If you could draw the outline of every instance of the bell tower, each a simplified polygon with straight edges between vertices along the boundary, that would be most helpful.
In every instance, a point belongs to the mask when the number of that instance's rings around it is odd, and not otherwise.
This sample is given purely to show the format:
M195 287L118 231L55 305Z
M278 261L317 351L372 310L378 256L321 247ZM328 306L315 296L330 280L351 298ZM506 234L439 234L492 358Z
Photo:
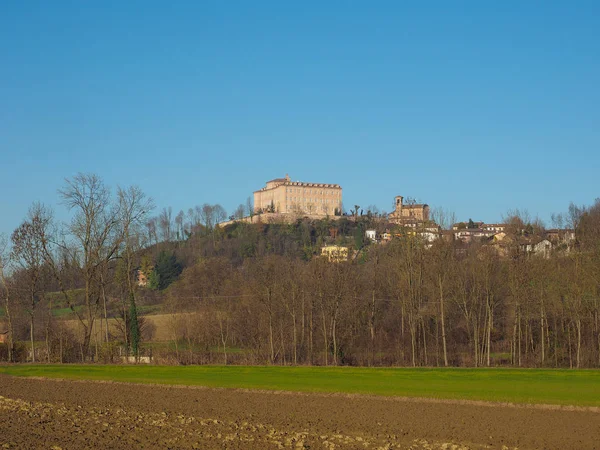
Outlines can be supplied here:
M403 205L403 196L396 196L395 199L395 211L400 214L401 214L402 209Z

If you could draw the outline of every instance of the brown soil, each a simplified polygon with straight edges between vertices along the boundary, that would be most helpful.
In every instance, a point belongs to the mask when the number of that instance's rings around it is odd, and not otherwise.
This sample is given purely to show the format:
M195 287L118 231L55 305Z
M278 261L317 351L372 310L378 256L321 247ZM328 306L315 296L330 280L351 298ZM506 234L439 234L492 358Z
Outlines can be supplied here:
M488 404L466 404L458 402L437 402L354 396L257 392L240 390L164 387L109 383L28 379L0 375L0 448L84 449L89 448L134 449L138 448L261 449L281 448L312 449L466 449L488 448L600 449L600 413L590 410L527 408Z

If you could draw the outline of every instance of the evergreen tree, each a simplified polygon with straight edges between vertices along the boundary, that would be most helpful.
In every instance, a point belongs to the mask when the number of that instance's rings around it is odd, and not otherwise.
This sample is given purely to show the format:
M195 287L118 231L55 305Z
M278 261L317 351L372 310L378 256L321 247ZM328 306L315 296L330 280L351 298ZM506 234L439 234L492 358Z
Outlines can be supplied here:
M139 355L139 351L140 333L139 324L137 314L137 308L135 302L134 294L132 292L130 295L129 326L130 336L130 345L131 351L136 358L137 359Z
M360 249L364 246L364 233L362 224L359 224L355 230L354 233L354 243L355 249L359 250Z
M177 261L175 254L162 251L158 257L155 270L158 277L158 286L161 291L173 283L182 272L182 267Z
M160 285L160 277L154 268L148 273L147 280L147 285L148 289L154 290L158 290Z

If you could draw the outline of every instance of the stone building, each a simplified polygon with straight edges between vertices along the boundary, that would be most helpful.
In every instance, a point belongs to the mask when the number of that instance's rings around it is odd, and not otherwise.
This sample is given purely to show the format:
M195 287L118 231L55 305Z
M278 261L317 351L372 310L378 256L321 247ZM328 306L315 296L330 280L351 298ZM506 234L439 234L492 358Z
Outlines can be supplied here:
M429 206L426 204L421 204L409 203L405 204L402 196L395 196L395 210L389 214L389 221L393 223L399 224L423 222L429 221Z
M286 174L285 178L279 178L267 182L265 187L254 192L254 213L267 213L296 214L314 216L328 216L341 215L342 207L342 187L336 184L313 183L294 181Z

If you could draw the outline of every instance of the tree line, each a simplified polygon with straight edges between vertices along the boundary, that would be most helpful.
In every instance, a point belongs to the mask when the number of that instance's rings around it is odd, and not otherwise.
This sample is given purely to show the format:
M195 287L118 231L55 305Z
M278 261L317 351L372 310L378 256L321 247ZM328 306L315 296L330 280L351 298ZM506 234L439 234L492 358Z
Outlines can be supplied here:
M595 228L593 239L577 243L577 248L547 258L532 256L516 243L505 257L483 242L463 246L440 239L431 246L409 235L395 239L388 245L374 245L352 261L333 263L318 257L307 260L274 254L246 258L239 266L222 257L207 259L184 270L182 276L167 292L166 307L173 311L187 311L173 322L174 340L188 343L187 348L206 349L187 354L178 351L178 359L187 363L218 362L270 363L274 364L456 366L599 367L600 361L600 206L598 202L582 225ZM221 348L220 359L207 349Z
M588 207L571 207L567 215L577 240L542 257L533 255L519 244L519 234L540 232L541 225L516 216L511 219L503 253L484 240L466 244L444 239L426 242L417 234L394 229L396 237L386 245L371 244L364 237L365 229L390 227L380 215L303 220L290 224L250 224L238 222L222 228L216 225L227 217L220 206L206 204L172 218L168 207L152 218L153 203L138 187L118 188L114 194L96 175L79 175L66 181L58 195L73 214L70 223L58 224L47 206L34 204L22 224L0 244L0 288L7 343L0 347L0 359L43 361L115 360L118 347L133 356L151 349L156 361L184 364L216 363L399 366L449 366L600 367L600 200ZM319 256L319 247L330 243L350 247L351 259L333 263ZM167 342L153 342L151 310L160 314ZM140 286L140 272L147 280Z

